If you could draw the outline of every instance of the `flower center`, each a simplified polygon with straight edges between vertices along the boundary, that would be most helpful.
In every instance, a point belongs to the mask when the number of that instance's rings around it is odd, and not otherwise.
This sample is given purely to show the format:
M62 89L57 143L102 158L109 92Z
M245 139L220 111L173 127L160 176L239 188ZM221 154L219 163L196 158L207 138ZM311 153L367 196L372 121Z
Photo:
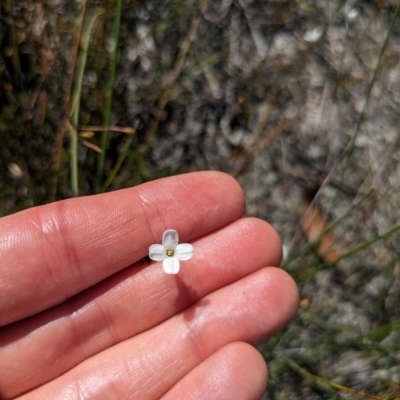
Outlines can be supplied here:
M167 257L172 257L174 256L174 252L176 252L172 249L166 249L166 253Z

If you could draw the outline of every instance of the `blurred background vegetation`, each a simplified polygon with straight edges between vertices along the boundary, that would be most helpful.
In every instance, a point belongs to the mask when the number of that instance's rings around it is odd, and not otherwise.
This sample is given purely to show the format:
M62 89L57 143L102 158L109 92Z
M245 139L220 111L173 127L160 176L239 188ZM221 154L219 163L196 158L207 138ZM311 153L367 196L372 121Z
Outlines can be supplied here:
M33 1L29 0L2 0L0 11L0 216L61 199L119 189L172 174L209 169L225 171L239 180L247 195L247 214L269 221L282 236L285 257L282 266L295 277L303 299L297 319L285 330L260 348L270 367L270 384L265 399L400 399L400 268L399 245L400 127L400 1L382 0L220 0L216 1L176 0Z

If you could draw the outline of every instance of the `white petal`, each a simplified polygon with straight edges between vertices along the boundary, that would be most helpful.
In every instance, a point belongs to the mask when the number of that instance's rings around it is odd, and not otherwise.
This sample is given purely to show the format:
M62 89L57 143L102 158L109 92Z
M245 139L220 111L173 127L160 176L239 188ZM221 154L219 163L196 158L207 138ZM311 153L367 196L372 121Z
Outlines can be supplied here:
M170 248L174 249L178 243L179 239L178 232L172 229L168 229L170 230L166 230L163 235L162 243L165 248Z
M184 244L180 244L176 247L174 256L179 260L186 260L190 259L193 255L193 246L190 244L182 243Z
M168 257L164 259L163 264L163 269L166 274L176 274L178 273L180 268L180 264L178 259L174 257Z
M151 245L149 249L149 257L151 260L158 261L163 261L167 256L164 248L165 247L159 244L153 244L155 245Z

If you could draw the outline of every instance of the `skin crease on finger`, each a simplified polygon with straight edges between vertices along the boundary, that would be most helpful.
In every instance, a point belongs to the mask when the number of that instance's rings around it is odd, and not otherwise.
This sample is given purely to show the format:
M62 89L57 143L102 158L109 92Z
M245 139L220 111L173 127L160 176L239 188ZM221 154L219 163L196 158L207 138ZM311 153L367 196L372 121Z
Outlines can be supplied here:
M0 374L3 378L3 383L0 387L2 393L12 397L58 376L93 354L154 326L210 293L243 277L267 265L279 265L281 256L281 243L275 231L265 222L252 218L245 218L238 221L193 243L195 247L195 255L192 260L183 263L181 272L174 277L163 274L160 263L133 266L77 296L64 305L60 305L36 316L4 329L0 341Z
M19 398L33 400L47 398L59 400L119 398L147 400L158 399L166 393L192 370L221 348L233 342L242 341L255 345L260 344L286 326L296 313L298 304L298 294L296 285L287 273L278 268L268 267L260 270L230 285L213 292L192 306L150 330L118 344L88 359L60 377Z
M191 371L174 386L161 400L259 400L265 392L267 381L267 367L264 360L261 355L254 347L242 342L234 342L223 347L208 358Z
M159 180L116 192L61 201L48 205L34 208L0 219L0 326L25 318L64 301L72 296L130 265L146 256L150 244L157 243L166 228L175 228L185 242L224 226L241 217L244 207L243 193L237 182L226 174L215 172L199 172Z

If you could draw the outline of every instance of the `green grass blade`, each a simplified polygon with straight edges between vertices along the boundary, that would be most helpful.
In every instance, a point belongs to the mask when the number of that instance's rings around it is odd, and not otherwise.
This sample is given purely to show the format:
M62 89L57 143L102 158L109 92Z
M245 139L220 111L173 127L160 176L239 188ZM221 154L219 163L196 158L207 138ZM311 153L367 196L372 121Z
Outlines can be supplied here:
M355 141L360 130L361 124L363 123L368 106L373 87L376 81L379 72L381 68L383 57L388 46L391 36L392 36L394 27L400 11L400 1L398 1L395 11L390 23L383 45L381 49L375 69L371 80L369 84L367 92L366 99L355 129L355 132L352 138L350 148L350 154L354 151L355 145Z
M391 35L392 37L394 27L400 11L400 2L399 0L392 18L382 47L379 54L372 78L368 86L366 97L364 104L352 137L346 146L325 178L321 185L320 190L330 181L333 173L338 167L342 160L347 157L345 165L341 174L341 182L344 178L344 175L348 168L350 160L355 149L355 142L360 131L361 126L364 120L369 104L371 94L382 65L383 57L390 41ZM336 196L332 201L332 206L333 208L336 201ZM319 190L314 198L313 203L318 198Z
M350 388L344 386L333 382L311 373L306 370L298 365L298 364L291 360L286 360L291 369L303 377L312 381L320 385L325 385L338 391L342 391L360 396L365 398L377 400L384 400L380 397L376 396L360 391Z
M115 165L111 171L107 179L101 188L102 192L106 191L113 181L115 177L118 173L127 155L132 142L132 136L130 136L126 141L126 142L122 151L121 152Z
M79 121L79 112L83 75L86 63L90 36L93 26L96 20L101 14L101 10L95 10L90 16L84 27L82 35L81 46L77 67L75 85L72 94L72 109L70 135L71 135L70 144L70 157L71 179L71 186L74 198L75 197L79 196L78 171L78 136L77 129Z
M387 231L381 235L379 235L370 240L367 241L344 253L336 259L324 265L329 266L335 264L341 260L345 259L367 248L374 243L389 237L396 232L400 230L400 224L394 226Z
M109 127L110 123L113 89L114 85L115 75L118 57L118 46L120 27L121 18L122 0L118 0L117 5L117 11L114 24L113 33L114 48L111 60L111 68L110 77L106 94L106 104L103 116L103 127ZM107 144L108 131L106 130L102 132L100 142L101 152L98 157L97 164L97 172L95 190L96 194L100 192L100 187L102 178L104 171L104 167ZM108 185L104 185L104 187L108 187Z

